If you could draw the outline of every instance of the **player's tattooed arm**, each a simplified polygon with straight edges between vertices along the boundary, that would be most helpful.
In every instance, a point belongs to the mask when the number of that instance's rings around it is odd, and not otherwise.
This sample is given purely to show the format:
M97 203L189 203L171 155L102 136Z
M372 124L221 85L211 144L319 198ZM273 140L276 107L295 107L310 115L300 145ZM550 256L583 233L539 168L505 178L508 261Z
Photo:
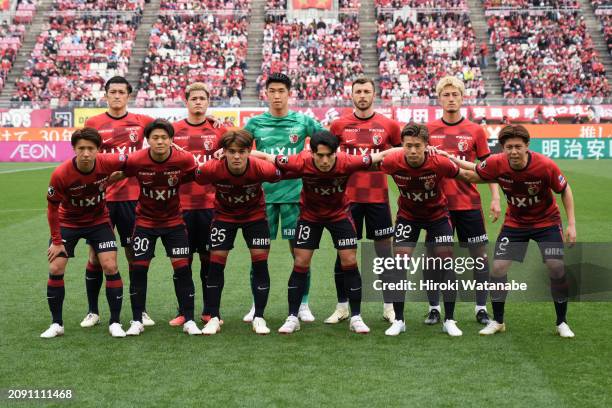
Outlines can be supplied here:
M256 158L262 159L274 164L275 162L276 156L274 155L263 152L256 150L251 150L250 155Z
M567 226L565 234L566 241L572 246L575 244L577 235L576 228L576 223L574 209L574 204L573 193L569 184L568 184L561 194L562 200L565 210L567 217Z
M126 174L122 171L116 171L112 173L111 174L108 180L110 184L112 184L116 182L124 179L127 178Z
M463 168L460 168L459 171L455 177L456 179L471 183L486 183L488 182L484 180L473 170L467 170Z

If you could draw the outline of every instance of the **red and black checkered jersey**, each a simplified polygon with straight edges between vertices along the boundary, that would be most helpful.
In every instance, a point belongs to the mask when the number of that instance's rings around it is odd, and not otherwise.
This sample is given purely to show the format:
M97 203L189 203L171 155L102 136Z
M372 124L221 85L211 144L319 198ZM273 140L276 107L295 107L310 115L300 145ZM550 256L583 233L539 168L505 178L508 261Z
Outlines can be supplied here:
M175 134L173 140L175 144L193 154L199 166L204 163L213 158L214 152L219 149L220 140L222 136L226 131L227 127L222 127L216 128L207 120L200 124L195 125L190 123L186 119L173 123ZM186 183L181 185L179 192L182 210L210 209L214 208L215 192L214 186L210 185L202 185L195 183Z
M113 117L106 112L87 119L84 126L95 128L100 134L102 139L101 152L107 153L130 154L142 149L144 137L144 128L155 119L148 116L131 113L127 113L121 117ZM139 190L138 183L133 179L126 179L109 186L107 194L107 201L128 201L137 200L139 195Z
M54 243L61 243L61 237L59 233L59 226L73 228L87 227L104 223L110 223L108 211L106 205L106 193L109 175L116 171L122 170L126 162L126 155L106 154L99 153L96 157L94 168L88 173L81 172L77 167L75 158L66 161L59 165L52 173L47 194L47 201L54 205L59 205L59 216L56 225L51 226Z
M332 122L330 130L340 141L340 151L354 155L363 155L376 153L401 144L401 129L399 123L378 113L374 113L371 117L364 119L359 118L351 112ZM380 171L368 171L366 172L357 172L350 177L347 186L346 195L349 202L364 203L388 203L388 192L387 177Z
M530 151L526 168L519 170L515 170L511 168L505 153L496 154L492 155L476 167L476 171L483 180L495 180L501 187L506 197L508 204L504 224L510 227L531 229L559 225L561 221L559 209L553 193L562 193L567 186L567 181L554 161L544 155Z
M316 168L311 151L304 151L296 155L288 156L277 156L276 164L281 170L302 175L303 187L300 198L300 218L312 222L331 222L340 220L347 217L349 213L349 202L346 196L346 187L349 177L357 171L369 168L371 164L371 159L370 155L359 156L338 152L336 156L336 162L330 171L323 172Z
M431 156L426 154L424 163L418 167L413 167L408 164L403 151L397 151L384 158L381 168L384 173L391 175L398 187L400 195L398 199L398 216L413 221L433 221L448 215L447 200L444 194L441 181L445 178L455 178L459 172L459 167L449 159L439 155Z
M172 149L169 157L162 162L155 162L150 155L150 149L143 149L129 156L124 171L126 176L136 178L140 186L140 193L136 210L136 225L148 228L164 228L177 226L183 223L181 207L180 208L179 189L182 178L187 174L192 174L197 167L193 155L187 152Z
M234 175L229 171L226 160L212 160L200 165L196 172L195 180L199 184L212 184L215 188L215 219L232 223L257 221L266 218L265 200L261 182L269 182L273 183L281 180L281 173L272 163L253 157L249 157L245 172L240 175Z
M473 162L486 159L490 154L486 133L481 126L463 118L458 122L450 124L441 119L431 122L427 124L430 137L430 144L438 147L464 160ZM444 179L441 184L447 198L449 210L464 210L481 209L481 201L479 193L474 184L455 179Z

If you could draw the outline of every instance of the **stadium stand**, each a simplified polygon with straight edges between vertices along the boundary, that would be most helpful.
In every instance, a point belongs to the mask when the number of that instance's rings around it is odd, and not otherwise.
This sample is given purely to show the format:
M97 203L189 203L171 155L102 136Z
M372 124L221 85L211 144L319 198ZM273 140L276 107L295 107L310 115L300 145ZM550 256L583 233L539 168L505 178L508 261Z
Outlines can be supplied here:
M597 96L610 96L610 87L605 75L605 69L596 51L583 19L577 10L550 10L536 13L526 10L505 15L493 15L488 20L490 41L493 46L498 70L503 83L503 97L510 99L566 97L575 100Z
M211 101L228 101L235 93L239 98L245 83L248 18L245 14L161 14L152 29L148 55L145 60L136 100L137 106L181 106L185 87L189 82L201 80L209 84L211 91Z
M293 81L292 98L302 100L324 100L327 104L348 99L350 94L350 85L355 78L362 73L360 37L357 11L361 2L349 0L341 2L340 7L346 10L339 13L337 19L318 19L310 18L290 21L279 7L286 7L286 1L269 0L266 5L268 12L276 11L266 15L263 37L263 57L261 69L262 73L257 79L257 92L261 100L265 99L265 82L270 72L285 72Z
M604 36L607 45L608 53L612 56L612 1L608 0L591 0L591 4L594 10L596 15L598 15L601 23L601 30Z
M94 3L85 3L75 0L66 1L58 0L53 5L54 11L40 34L22 75L16 84L16 91L11 100L15 102L36 101L41 106L65 106L71 101L81 101L94 103L100 100L104 94L103 86L106 79L114 75L122 75L126 73L136 30L140 21L144 1L100 0Z
M390 2L405 7L416 6L416 13L403 16L394 9L378 9L377 49L379 58L379 67L381 94L382 99L398 101L416 97L425 98L435 98L435 84L443 75L456 75L466 82L466 99L479 99L486 96L479 60L475 36L468 14L462 10L442 12L419 10L431 6L431 2L412 1ZM456 4L459 8L466 5L461 1L450 1L442 3L447 5Z
M225 10L229 11L236 10L250 10L251 4L251 0L228 0L230 1L212 0L165 0L161 2L161 10L195 11L216 11Z

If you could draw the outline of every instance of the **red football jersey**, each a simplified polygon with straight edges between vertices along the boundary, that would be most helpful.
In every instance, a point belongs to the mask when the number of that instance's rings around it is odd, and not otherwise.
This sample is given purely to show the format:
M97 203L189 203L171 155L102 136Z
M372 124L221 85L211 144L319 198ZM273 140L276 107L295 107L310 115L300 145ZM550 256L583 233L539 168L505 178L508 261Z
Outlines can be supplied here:
M226 131L227 127L214 128L212 124L207 120L198 125L191 124L186 119L173 123L175 133L173 141L178 146L192 153L196 159L198 165L205 163L212 158L215 151L219 149L220 140L222 136ZM202 185L195 183L188 183L180 185L180 197L182 210L210 209L214 208L215 190L212 185Z
M337 152L335 166L329 172L322 172L316 168L311 151L304 151L296 155L288 156L277 156L276 164L281 170L302 175L303 187L300 198L300 217L311 222L330 222L337 221L349 216L349 202L345 193L348 180L351 175L360 170L365 170L371 166L371 158L369 154L363 156L351 155L341 152Z
M418 167L412 167L406 161L404 151L398 151L385 157L381 166L382 171L392 176L398 187L400 195L398 199L398 215L408 220L421 221L433 221L448 216L447 200L443 191L441 182L445 178L454 178L459 174L459 168L449 159L439 155L431 156L426 154L424 163Z
M68 160L59 165L52 173L47 196L48 202L54 205L59 205L59 223L51 226L54 243L60 243L59 226L74 228L87 227L110 222L105 198L109 174L122 170L126 162L126 155L98 154L92 171L88 173L83 173L76 167L76 158Z
M351 112L332 122L330 129L331 133L338 137L340 144L339 150L352 155L363 155L376 153L401 144L401 129L399 123L380 114L376 113L367 119L360 119ZM348 181L346 193L349 202L364 203L388 203L388 188L386 175L379 171L366 171L353 174Z
M91 127L97 129L101 136L102 140L101 152L106 153L130 154L142 149L144 137L144 128L155 119L144 115L128 113L121 117L116 118L111 116L106 112L89 118L85 123L85 127ZM109 186L107 194L107 201L128 201L137 200L139 196L139 188L136 179L126 179Z
M181 207L180 208L179 189L182 178L187 174L192 174L197 167L193 155L189 153L172 149L169 157L164 162L155 162L150 155L150 149L143 149L129 156L124 171L127 177L134 177L140 185L140 194L136 210L136 225L148 228L164 228L177 226L183 223Z
M473 162L486 159L490 154L486 133L480 125L463 118L457 123L449 124L442 119L431 122L427 124L430 136L430 144L446 151L467 161ZM455 179L443 179L442 186L444 193L447 198L449 210L466 210L481 209L481 202L479 192L474 184Z
M544 155L534 152L528 152L529 156L527 166L521 170L515 170L510 167L507 157L504 153L496 154L491 156L476 167L476 171L483 180L494 180L499 184L507 198L508 205L504 221L504 225L517 228L539 228L557 225L561 223L560 212L552 192L562 193L567 185L567 181L554 161Z
M236 176L229 171L226 160L211 160L201 165L197 170L195 179L198 184L212 184L215 188L215 219L232 223L257 221L266 218L265 200L261 182L276 182L281 180L281 173L273 164L254 157L250 157L245 172L241 175Z

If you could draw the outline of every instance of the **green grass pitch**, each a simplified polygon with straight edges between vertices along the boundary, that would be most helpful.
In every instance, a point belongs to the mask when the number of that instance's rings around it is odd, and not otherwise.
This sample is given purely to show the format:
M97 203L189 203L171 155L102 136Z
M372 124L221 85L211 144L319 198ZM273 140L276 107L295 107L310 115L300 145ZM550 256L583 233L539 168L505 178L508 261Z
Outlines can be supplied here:
M508 332L488 338L479 337L471 303L458 304L456 316L465 336L452 339L442 333L440 326L428 327L421 323L427 305L407 303L407 333L394 339L383 336L388 324L381 320L382 305L375 303L364 304L363 316L373 332L365 337L349 333L347 323L328 327L321 322L334 308L333 270L334 252L327 236L314 258L311 306L318 321L303 326L301 333L282 337L275 332L286 316L286 284L291 265L286 242L274 241L270 258L272 286L266 318L273 332L270 336L258 337L240 319L252 303L248 285L249 257L240 236L227 264L222 309L225 324L220 335L189 337L166 323L176 313L170 265L160 248L149 273L148 311L158 324L137 338L111 339L104 324L85 330L78 326L86 311L84 272L87 250L82 242L77 248L77 257L68 264L64 313L66 336L46 341L38 336L51 322L45 297L47 271L46 250L48 235L45 194L52 167L47 164L5 164L0 164L0 263L1 267L0 304L1 327L0 406L29 406L6 399L6 389L72 389L75 396L71 402L54 402L58 406L302 406L612 406L610 367L612 360L612 309L609 303L570 303L568 318L577 338L568 340L554 336L554 311L551 303L512 303L511 298L507 307ZM612 161L559 161L576 197L578 240L608 242L612 226L609 205L612 194ZM125 329L131 317L127 295L121 319ZM103 288L99 303L104 322L109 317ZM120 252L120 270L127 282L126 260ZM196 271L197 311L201 306L201 289ZM495 239L500 224L488 228L490 239ZM481 189L488 207L488 189ZM30 405L41 406L41 400Z

